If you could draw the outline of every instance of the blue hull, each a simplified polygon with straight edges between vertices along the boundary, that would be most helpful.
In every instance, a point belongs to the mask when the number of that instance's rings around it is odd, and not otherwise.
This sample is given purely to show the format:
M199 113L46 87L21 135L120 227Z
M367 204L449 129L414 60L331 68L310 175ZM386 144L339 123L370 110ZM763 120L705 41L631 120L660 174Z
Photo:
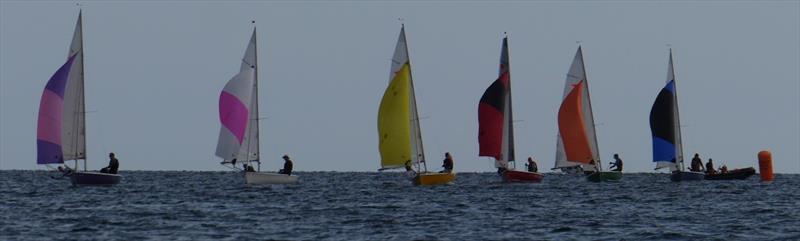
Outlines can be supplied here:
M675 171L670 175L670 179L674 182L689 181L697 181L704 180L705 174L700 172Z
M113 174L94 172L78 172L70 174L70 179L73 185L111 185L118 184L120 181L122 176L118 174Z

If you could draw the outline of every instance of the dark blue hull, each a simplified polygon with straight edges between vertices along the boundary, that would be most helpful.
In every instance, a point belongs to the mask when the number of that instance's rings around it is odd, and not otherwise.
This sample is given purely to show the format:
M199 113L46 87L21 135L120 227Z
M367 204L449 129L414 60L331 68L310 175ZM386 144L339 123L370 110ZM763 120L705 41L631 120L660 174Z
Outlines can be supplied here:
M673 182L690 181L697 181L704 180L705 174L700 172L674 171L676 172L671 173L670 178Z
M77 172L69 175L73 185L111 185L118 184L120 181L122 176L118 174L114 174L95 172Z

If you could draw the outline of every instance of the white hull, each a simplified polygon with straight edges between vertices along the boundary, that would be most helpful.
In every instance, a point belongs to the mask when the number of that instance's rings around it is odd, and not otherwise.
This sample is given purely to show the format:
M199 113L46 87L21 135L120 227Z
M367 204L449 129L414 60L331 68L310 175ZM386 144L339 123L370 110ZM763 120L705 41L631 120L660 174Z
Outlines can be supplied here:
M248 184L295 184L298 180L299 176L293 175L288 175L275 173L265 172L245 172L245 183Z

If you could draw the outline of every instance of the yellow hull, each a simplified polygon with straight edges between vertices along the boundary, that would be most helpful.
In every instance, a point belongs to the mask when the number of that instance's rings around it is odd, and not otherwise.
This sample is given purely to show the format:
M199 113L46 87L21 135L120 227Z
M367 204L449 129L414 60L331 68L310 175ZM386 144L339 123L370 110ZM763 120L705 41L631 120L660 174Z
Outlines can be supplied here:
M455 181L455 173L422 173L417 176L414 180L414 185L437 185L449 183Z

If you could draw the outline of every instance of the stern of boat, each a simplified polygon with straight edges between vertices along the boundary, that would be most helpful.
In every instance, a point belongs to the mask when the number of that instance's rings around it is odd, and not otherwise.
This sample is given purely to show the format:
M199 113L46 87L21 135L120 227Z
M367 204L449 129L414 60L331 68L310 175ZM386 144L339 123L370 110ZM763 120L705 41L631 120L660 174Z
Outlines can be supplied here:
M422 173L416 176L414 180L415 185L437 185L449 183L454 182L456 173Z
M299 176L295 175L290 175L282 174L267 172L245 172L245 183L248 184L260 185L275 184L292 184L297 183Z
M118 174L103 173L97 172L76 172L69 175L72 184L77 186L81 185L93 185L108 186L116 184L120 182L122 176Z

